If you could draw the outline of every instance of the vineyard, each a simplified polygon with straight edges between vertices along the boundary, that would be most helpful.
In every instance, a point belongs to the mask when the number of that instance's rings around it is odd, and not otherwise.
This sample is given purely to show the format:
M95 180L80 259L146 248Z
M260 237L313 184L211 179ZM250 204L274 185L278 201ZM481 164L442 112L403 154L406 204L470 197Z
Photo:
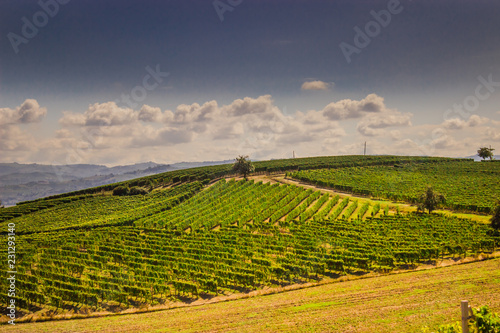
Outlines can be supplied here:
M463 258L493 252L499 247L500 240L489 225L467 219L437 214L402 214L386 205L326 193L294 185L257 181L215 180L211 182L189 174L184 180L177 179L167 187L157 187L145 195L116 196L106 190L34 201L0 210L0 226L5 230L14 224L16 232L16 303L24 315L47 313L91 313L97 311L119 312L128 309L251 291L350 275L362 275L372 272L386 273L395 270L411 268L423 263L435 263L446 258ZM337 168L325 170L322 163L310 164L321 168L314 171L300 171L293 173L294 177L310 175L309 181L324 182L334 175L341 175L346 184L355 183L373 185L356 180L348 183L350 176L354 179L360 170L369 170L367 179L374 178L373 173L388 173L388 182L393 180L391 172L399 172L401 185L412 186L403 176L412 173L425 175L451 172L474 173L471 168L482 166L480 174L495 175L494 163L457 162L451 159L439 159L379 157L340 157ZM8 280L1 279L1 305L5 309L8 299ZM7 248L0 250L6 258Z
M405 201L413 203L417 202L419 196L427 186L431 186L446 197L446 207L457 210L461 210L488 213L492 212L500 191L500 167L498 163L478 163L467 161L454 162L419 164L413 163L389 166L352 167L348 168L299 171L291 173L291 177L319 185L353 193L394 200Z
M142 196L120 197L105 195L78 197L74 200L55 199L57 203L5 220L2 224L15 223L17 231L17 303L26 314L42 311L71 312L113 311L146 305L164 304L176 300L210 297L276 286L313 281L350 274L365 274L373 271L384 272L450 257L463 257L493 252L500 241L494 237L489 226L469 220L439 215L401 215L379 205L358 204L358 200L331 195L296 186L249 181L222 180L203 189L201 182L190 182ZM7 281L2 279L2 290L7 290ZM2 292L2 303L6 304L8 297Z
M17 215L15 221L17 233L27 233L40 232L63 229L72 229L86 227L98 227L106 225L127 225L142 217L153 215L170 208L193 195L203 186L198 182L187 183L167 190L153 192L146 196L137 196L119 197L107 195L87 196L76 197L76 200L64 199L55 199L56 203L49 203L49 205L40 205L41 201L19 206L27 209L14 215L9 215L9 207L4 214L0 215L6 223Z
M471 221L433 216L408 215L404 217L386 216L353 222L346 219L296 222L286 227L268 225L248 230L229 226L216 232L206 231L188 234L162 229L139 229L132 227L105 227L87 231L59 232L51 233L50 238L44 233L24 236L18 240L20 262L18 266L17 282L20 290L19 303L24 309L33 311L44 306L70 310L76 307L87 306L95 310L112 306L116 302L125 308L143 303L154 304L165 302L167 298L180 296L197 297L204 294L217 294L258 288L268 285L281 285L320 279L321 277L365 273L372 270L386 271L448 256L464 256L494 251L497 240L487 235L488 227Z
M457 161L463 159L457 159L438 157L416 157L410 156L406 157L398 156L327 156L323 157L316 157L262 161L258 161L254 163L256 173L268 173L283 172L293 170L306 170L326 168L340 168L358 166L381 165L392 165L400 163L424 163L447 162ZM66 193L22 203L23 204L36 203L40 201L47 205L47 199L52 200L98 193L111 190L117 186L142 186L146 185L157 186L162 186L176 184L180 182L212 180L232 174L232 165L227 164L223 165L207 166L168 172L127 181Z

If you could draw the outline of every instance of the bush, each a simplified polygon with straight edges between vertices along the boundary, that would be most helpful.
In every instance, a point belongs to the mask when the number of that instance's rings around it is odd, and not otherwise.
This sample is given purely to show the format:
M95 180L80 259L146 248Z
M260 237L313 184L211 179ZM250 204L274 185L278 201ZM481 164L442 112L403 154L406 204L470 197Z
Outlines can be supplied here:
M475 319L475 325L477 332L482 333L482 332L487 333L500 333L500 316L490 311L489 306L483 306L473 310Z
M120 196L128 195L129 191L129 188L125 186L118 186L113 189L113 195Z
M129 195L144 195L149 193L149 192L146 188L137 186L133 186L135 187L130 188Z
M500 333L500 316L494 313L487 306L484 306L473 309L473 318L469 322L469 331L472 333ZM437 333L462 333L460 322L457 322L452 324L442 325L437 329ZM428 332L428 328L426 328L421 330L424 332Z

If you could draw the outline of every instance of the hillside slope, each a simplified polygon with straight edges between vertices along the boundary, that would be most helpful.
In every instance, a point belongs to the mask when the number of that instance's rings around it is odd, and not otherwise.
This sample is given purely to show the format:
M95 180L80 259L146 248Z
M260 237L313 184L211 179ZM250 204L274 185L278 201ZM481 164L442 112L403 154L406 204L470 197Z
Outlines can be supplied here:
M347 332L408 333L419 332L424 326L434 331L440 324L460 321L460 300L467 299L473 307L488 304L493 311L500 312L500 259L484 261L429 270L335 283L270 295L232 301L149 313L77 320L20 324L13 327L0 326L0 332L36 333L41 332L106 332L264 332Z
M393 205L287 184L272 182L217 179L217 175L227 176L229 166L217 166L177 171L127 182L35 201L0 210L0 228L15 235L16 253L16 285L16 302L18 319L31 320L62 318L70 316L90 316L94 313L108 314L125 313L141 308L163 308L180 302L191 303L294 285L300 286L354 276L363 276L415 268L421 265L438 265L444 260L461 260L472 257L490 256L498 247L499 238L487 223L451 215L421 214L399 209L400 205ZM260 168L318 169L327 165L334 169L378 165L454 163L452 159L342 156L338 158L292 160L288 165L283 161L261 162ZM9 298L6 292L0 292L0 310L6 310ZM1 290L8 290L8 280L0 280ZM135 192L125 187L139 185ZM7 247L0 250L7 258ZM8 274L4 267L1 274Z

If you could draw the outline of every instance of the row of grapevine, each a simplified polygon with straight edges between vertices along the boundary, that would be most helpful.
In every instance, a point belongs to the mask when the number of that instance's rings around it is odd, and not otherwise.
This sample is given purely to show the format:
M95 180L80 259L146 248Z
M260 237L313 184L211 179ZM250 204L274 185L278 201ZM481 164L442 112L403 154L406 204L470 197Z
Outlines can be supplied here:
M332 169L358 166L381 165L392 165L400 163L421 163L450 162L464 159L457 159L438 157L398 156L370 156L352 155L350 156L329 156L286 159L254 162L255 168L255 172L282 172L294 170L310 170L326 168L334 168ZM80 195L96 194L105 191L110 191L119 186L142 186L146 184L153 186L169 185L181 182L200 181L208 181L232 174L232 164L217 165L198 167L173 171L107 185L51 196L47 198L30 201L19 204L32 203L40 200L55 199Z
M429 215L407 215L360 219L317 219L297 220L277 226L268 223L246 228L230 226L222 227L219 231L203 230L189 234L163 229L141 229L131 226L118 227L110 226L95 230L53 231L49 239L44 232L18 236L21 247L18 267L19 294L29 308L36 306L50 306L64 309L85 306L98 309L114 301L127 307L138 302L154 304L166 299L182 296L197 297L202 293L217 294L257 288L267 285L306 281L327 276L376 270L387 271L399 266L409 265L428 260L438 260L444 256L462 256L493 251L498 247L499 239L492 236L487 225L464 219L447 217L435 214ZM1 283L6 287L4 279Z
M500 166L496 163L475 163L467 161L457 162L425 163L399 165L398 167L390 166L355 167L339 169L330 169L299 171L289 174L294 178L304 181L311 182L319 186L324 186L354 193L413 203L417 202L419 197L425 190L428 185L432 186L446 197L446 206L452 209L488 213L492 211L500 191Z

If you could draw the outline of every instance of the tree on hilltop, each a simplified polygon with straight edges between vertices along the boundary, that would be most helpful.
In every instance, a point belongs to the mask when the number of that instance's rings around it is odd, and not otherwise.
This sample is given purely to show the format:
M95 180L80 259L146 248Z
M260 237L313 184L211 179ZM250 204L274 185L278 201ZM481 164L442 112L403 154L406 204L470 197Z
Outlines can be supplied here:
M488 158L492 161L493 155L494 157L493 152L495 149L486 147L480 147L477 152L479 157L480 157L484 160Z
M428 187L425 193L420 196L419 202L418 206L417 211L420 211L425 212L425 209L427 209L429 213L429 214L434 210L440 205L446 202L446 201L445 197L441 194L434 191L432 187Z
M248 174L254 171L255 169L252 163L249 159L249 156L245 156L241 155L237 157L232 169L235 172L242 174L245 180L247 180L247 178Z

